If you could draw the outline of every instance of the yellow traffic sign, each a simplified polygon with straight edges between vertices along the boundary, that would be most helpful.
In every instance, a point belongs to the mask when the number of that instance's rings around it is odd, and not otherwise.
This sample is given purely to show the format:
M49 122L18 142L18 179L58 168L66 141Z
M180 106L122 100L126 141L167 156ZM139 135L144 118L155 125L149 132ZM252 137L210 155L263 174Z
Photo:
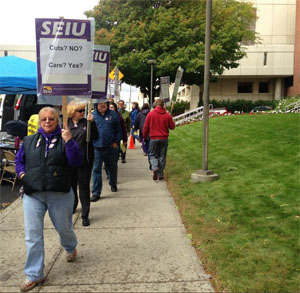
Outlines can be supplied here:
M116 79L115 78L115 70L113 69L109 74L109 78L112 80ZM121 73L119 69L119 80L121 80L124 76L122 72Z

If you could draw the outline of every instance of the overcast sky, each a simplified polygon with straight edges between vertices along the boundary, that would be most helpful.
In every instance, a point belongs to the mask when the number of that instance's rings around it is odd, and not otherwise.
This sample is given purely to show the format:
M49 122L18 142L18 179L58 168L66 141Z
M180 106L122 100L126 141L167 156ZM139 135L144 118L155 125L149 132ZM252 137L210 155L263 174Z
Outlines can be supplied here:
M1 0L0 9L0 38L1 44L19 44L23 45L26 44L35 45L35 18L58 18L61 16L72 19L86 19L84 11L93 9L93 7L98 4L98 0Z
M35 45L35 18L58 18L62 16L65 18L74 19L86 19L84 11L93 9L98 4L99 0L1 0L0 9L0 45ZM122 86L121 98L127 100L129 97L129 86ZM135 100L137 90L132 87L132 99Z

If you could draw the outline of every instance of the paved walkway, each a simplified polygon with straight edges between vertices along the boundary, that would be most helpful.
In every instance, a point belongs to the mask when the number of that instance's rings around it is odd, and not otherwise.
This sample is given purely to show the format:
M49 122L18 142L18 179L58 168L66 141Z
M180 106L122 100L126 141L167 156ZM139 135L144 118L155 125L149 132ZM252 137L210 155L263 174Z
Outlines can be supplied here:
M47 214L45 220L45 269L46 281L42 287L35 288L30 292L184 292L214 292L209 280L202 267L196 253L189 240L172 197L169 192L164 181L153 181L146 157L142 155L141 149L138 145L136 149L127 151L127 164L119 164L118 192L112 194L106 180L101 200L91 204L91 211L90 216L91 224L88 228L81 225L80 210L74 216L75 233L78 239L78 259L72 263L67 263L65 259L65 253L60 247L58 237ZM24 239L23 214L22 200L18 199L0 214L0 292L19 292L19 284L25 279L23 269L26 253Z

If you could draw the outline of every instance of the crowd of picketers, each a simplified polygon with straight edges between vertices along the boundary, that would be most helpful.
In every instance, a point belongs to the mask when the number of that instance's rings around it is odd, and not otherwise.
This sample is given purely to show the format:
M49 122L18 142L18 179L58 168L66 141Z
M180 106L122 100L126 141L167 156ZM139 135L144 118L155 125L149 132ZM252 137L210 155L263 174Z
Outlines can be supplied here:
M138 103L132 103L132 112L127 112L125 102L121 99L117 104L112 100L98 103L95 110L85 116L86 103L74 100L67 105L68 122L60 128L60 119L59 112L53 107L43 107L38 114L39 125L35 131L30 130L33 134L26 136L16 156L16 172L23 185L23 195L25 238L27 253L25 268L26 279L20 286L20 291L25 292L44 282L44 248L43 227L44 217L47 210L54 226L60 237L60 242L66 253L66 261L71 262L75 260L77 255L77 239L73 229L72 216L76 211L79 200L81 204L82 226L90 226L89 214L91 202L96 202L101 198L103 185L102 176L103 165L112 192L117 192L118 162L121 156L121 163L126 163L126 152L128 137L132 135L134 143L137 139L142 145L143 154L148 157L153 180L163 180L168 144L169 130L175 128L172 116L165 110L164 99L156 99L154 110L145 102L140 110ZM87 131L90 131L90 139L87 144ZM90 187L92 178L92 189Z

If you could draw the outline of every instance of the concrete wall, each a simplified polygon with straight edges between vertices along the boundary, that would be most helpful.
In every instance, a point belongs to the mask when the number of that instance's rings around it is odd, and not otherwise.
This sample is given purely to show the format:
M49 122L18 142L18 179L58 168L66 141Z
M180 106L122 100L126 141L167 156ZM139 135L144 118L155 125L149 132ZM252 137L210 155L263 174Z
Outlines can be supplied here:
M295 30L296 26L296 0L251 0L251 1L256 9L256 13L258 18L255 26L255 30L259 37L259 44L245 47L246 57L240 60L240 66L237 68L225 71L223 76L289 76L293 75L294 59Z
M250 0L256 9L257 18L255 29L259 36L259 43L245 47L246 57L240 60L240 66L234 69L226 70L221 77L219 76L217 82L210 84L210 99L223 100L231 99L229 100L243 99L255 101L258 100L270 100L277 99L288 94L289 92L300 93L299 87L300 81L299 75L300 65L300 0ZM198 104L199 96L199 87L194 85L190 90L190 94L184 87L180 88L178 99L183 100L189 100L193 106ZM253 82L253 89L251 93L238 93L238 82ZM269 89L267 93L259 93L259 82L269 82ZM285 79L294 76L294 86L292 91L285 87ZM192 94L197 91L198 89L198 94Z
M258 100L273 100L274 94L274 80L266 78L257 80L258 79L245 78L233 79L227 78L229 79L220 79L215 83L210 83L210 99L221 100L226 100L228 99L233 100L242 99L255 101ZM253 93L238 93L238 82L253 82ZM259 82L269 82L269 93L259 93Z
M300 94L300 0L297 0L296 11L295 40L295 46L294 63L293 84L293 86L288 90L287 95L291 96L298 95Z

